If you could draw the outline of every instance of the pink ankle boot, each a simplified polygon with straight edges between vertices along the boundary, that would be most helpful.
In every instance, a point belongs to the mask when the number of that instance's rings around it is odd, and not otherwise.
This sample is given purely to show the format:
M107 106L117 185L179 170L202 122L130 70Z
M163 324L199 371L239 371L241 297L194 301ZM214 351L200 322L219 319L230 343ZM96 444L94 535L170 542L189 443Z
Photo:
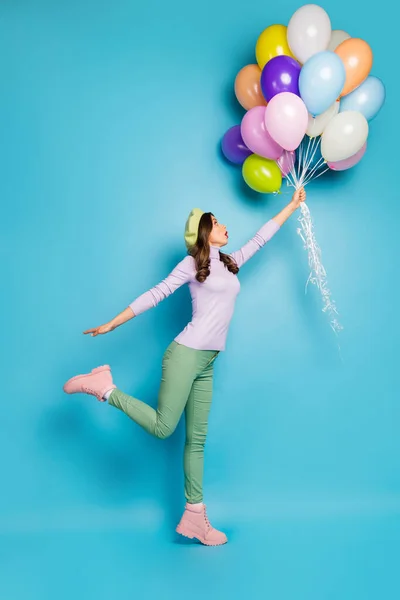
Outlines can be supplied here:
M208 519L205 505L197 506L186 504L185 511L176 530L180 534L191 539L195 538L205 545L212 546L224 545L227 541L227 537L224 533L213 528Z
M89 394L95 396L100 401L105 401L104 395L109 391L116 388L113 381L109 364L93 369L91 373L77 376L72 378L66 382L63 388L64 392L68 394L81 393Z

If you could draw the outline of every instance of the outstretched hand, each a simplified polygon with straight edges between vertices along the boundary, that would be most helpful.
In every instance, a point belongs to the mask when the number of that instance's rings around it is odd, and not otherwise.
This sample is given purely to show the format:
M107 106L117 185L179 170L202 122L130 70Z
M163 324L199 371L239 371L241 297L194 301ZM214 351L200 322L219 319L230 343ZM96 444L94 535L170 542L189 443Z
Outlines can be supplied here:
M296 209L305 201L306 197L306 193L304 187L300 188L294 192L292 199L292 203L293 203Z
M115 329L124 323L130 320L135 317L133 310L129 306L118 315L106 324L100 326L95 328L89 329L83 332L86 335L90 335L93 337L100 335L105 334Z
M279 214L275 216L273 220L281 227L299 207L306 199L306 193L303 186L294 192L291 200Z
M107 324L94 328L83 331L84 335L90 335L94 337L98 335L106 334L114 329L111 325L111 324L107 323Z

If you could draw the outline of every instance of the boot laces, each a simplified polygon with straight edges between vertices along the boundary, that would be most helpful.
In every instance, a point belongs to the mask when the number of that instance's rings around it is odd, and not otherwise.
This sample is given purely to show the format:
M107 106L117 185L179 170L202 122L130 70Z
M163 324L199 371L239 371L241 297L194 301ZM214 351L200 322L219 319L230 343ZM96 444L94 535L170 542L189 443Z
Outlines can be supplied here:
M204 517L206 525L210 530L212 527L207 515L206 508L205 504L204 507Z
M82 388L85 393L93 395L97 398L98 398L98 393L96 391L89 387L86 386Z

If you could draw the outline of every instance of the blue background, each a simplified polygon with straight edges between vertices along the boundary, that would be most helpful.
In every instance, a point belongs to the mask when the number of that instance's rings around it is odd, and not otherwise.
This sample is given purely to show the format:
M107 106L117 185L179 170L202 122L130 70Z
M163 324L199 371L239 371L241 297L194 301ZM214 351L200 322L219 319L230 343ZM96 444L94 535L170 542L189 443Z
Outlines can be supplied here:
M80 332L110 319L141 293L164 277L184 253L182 230L188 211L195 205L214 212L228 226L234 251L291 197L258 197L242 184L240 171L221 160L218 141L227 128L239 122L242 112L233 95L233 79L240 68L253 60L257 34L274 22L287 23L299 2L247 3L236 0L145 2L17 0L1 4L0 17L1 366L0 465L0 565L1 597L8 600L173 596L177 598L272 598L280 600L398 599L397 555L400 536L399 411L397 387L399 196L392 175L397 170L397 84L394 67L395 22L384 9L372 13L344 0L323 3L334 25L371 42L375 57L373 72L387 85L387 104L371 126L368 153L354 171L320 179L308 188L308 198L330 283L345 328L338 347L315 289L304 295L308 263L293 219L241 273L242 288L225 353L218 360L206 458L205 493L211 519L231 536L227 547L211 549L178 542L173 531L183 508L181 461L183 428L165 443L150 438L121 413L88 397L66 397L61 388L67 377L110 362L118 386L155 405L163 350L191 316L188 290L181 290L159 307L103 338L85 338Z

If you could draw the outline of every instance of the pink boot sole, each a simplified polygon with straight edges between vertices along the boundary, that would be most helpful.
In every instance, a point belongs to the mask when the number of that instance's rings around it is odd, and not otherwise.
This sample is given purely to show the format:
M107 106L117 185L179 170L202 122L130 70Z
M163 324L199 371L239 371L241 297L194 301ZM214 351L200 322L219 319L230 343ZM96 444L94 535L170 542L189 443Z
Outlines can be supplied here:
M214 543L205 539L198 535L188 530L184 527L180 525L178 525L176 529L176 532L181 535L189 539L196 539L202 543L203 545L210 546L218 546L226 544L228 540L226 539L222 542L214 542Z

